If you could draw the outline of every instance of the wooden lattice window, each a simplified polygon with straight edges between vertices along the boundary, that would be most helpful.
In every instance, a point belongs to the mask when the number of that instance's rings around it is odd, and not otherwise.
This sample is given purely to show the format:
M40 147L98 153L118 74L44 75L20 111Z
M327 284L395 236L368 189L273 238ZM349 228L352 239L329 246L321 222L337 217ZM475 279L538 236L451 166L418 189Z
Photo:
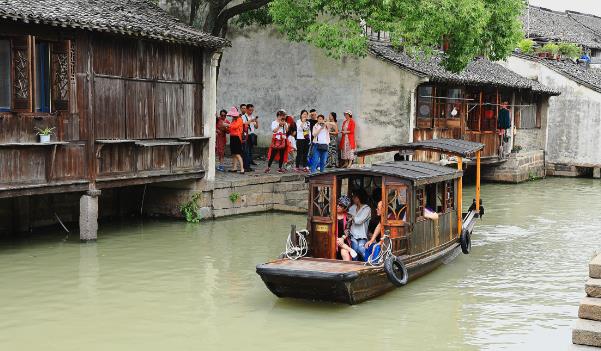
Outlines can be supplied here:
M408 213L408 203L407 190L406 186L402 185L387 185L386 190L386 217L388 222L399 221L407 221Z
M18 112L31 112L32 108L32 71L31 67L32 61L32 40L31 36L25 36L21 37L15 37L11 38L12 44L12 65L13 69L12 100L12 109Z
M455 208L454 201L455 194L454 185L454 181L447 181L445 184L445 211L447 210L451 210Z
M425 196L425 192L424 188L420 188L416 190L416 203L415 207L416 213L416 217L423 217L424 215L424 210L425 204L424 206Z
M69 41L61 42L52 43L51 58L51 79L52 101L53 109L58 110L67 110L69 98L69 88L70 84L69 65L70 60L69 55Z
M331 197L332 189L330 185L315 184L312 189L312 215L318 217L330 217L331 213Z
M6 111L10 110L11 102L11 88L12 84L11 79L11 44L10 40L6 39L0 38L0 111Z

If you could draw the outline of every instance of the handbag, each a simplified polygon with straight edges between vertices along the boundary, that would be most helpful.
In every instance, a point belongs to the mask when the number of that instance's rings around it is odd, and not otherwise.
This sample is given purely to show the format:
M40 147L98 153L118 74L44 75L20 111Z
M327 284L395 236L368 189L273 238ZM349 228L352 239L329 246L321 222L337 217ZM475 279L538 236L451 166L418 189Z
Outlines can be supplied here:
M317 146L317 150L322 152L324 151L328 151L329 145L327 144L316 144Z
M282 133L277 133L273 135L271 144L271 148L274 149L281 150L279 149L284 149L286 146L286 139Z

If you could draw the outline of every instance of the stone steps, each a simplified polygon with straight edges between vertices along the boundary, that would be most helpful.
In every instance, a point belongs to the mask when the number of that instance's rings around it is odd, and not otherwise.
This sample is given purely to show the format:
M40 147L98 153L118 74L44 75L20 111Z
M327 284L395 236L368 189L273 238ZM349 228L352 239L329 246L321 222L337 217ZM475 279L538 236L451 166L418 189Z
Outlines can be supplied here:
M593 346L601 349L601 254L595 257L589 264L589 279L585 285L585 291L588 296L582 299L579 307L578 316L579 317L574 326L572 332L572 344Z
M574 344L601 347L601 322L583 319L578 319L573 328L572 333L572 341Z
M601 279L589 278L585 285L585 291L589 297L601 298Z
M579 318L584 319L599 321L601 321L601 298L585 297L581 301L578 314Z
M601 279L601 254L595 257L589 264L589 274L590 278L599 279Z

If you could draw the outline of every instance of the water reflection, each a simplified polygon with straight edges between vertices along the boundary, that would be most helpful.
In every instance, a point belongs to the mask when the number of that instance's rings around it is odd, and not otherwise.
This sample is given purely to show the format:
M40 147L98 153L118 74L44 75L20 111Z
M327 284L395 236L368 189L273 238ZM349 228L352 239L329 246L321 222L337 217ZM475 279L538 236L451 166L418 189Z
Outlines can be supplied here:
M382 350L499 350L566 349L570 341L570 327L575 318L586 275L586 264L601 239L600 203L601 183L593 180L549 179L521 185L485 185L482 192L487 215L475 230L473 255L456 257L453 262L406 286L377 299L355 306L278 299L269 293L255 272L255 265L280 254L291 222L302 228L306 222L302 216L275 213L240 217L193 225L172 221L149 221L102 225L98 243L82 245L77 241L63 242L60 231L20 243L0 243L0 300L7 303L0 304L0 350L7 350L101 350L165 350L220 349L267 350L284 347L288 350L364 348Z

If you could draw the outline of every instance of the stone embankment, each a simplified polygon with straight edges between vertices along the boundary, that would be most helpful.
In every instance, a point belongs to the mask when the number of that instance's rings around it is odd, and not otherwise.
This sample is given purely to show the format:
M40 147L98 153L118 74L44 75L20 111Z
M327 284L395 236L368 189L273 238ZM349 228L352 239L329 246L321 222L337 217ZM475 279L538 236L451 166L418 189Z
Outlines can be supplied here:
M578 313L579 320L575 324L572 333L572 341L574 344L581 345L593 346L597 348L601 348L601 254L599 254L589 263L589 278L585 285L585 291L587 295L581 302Z

